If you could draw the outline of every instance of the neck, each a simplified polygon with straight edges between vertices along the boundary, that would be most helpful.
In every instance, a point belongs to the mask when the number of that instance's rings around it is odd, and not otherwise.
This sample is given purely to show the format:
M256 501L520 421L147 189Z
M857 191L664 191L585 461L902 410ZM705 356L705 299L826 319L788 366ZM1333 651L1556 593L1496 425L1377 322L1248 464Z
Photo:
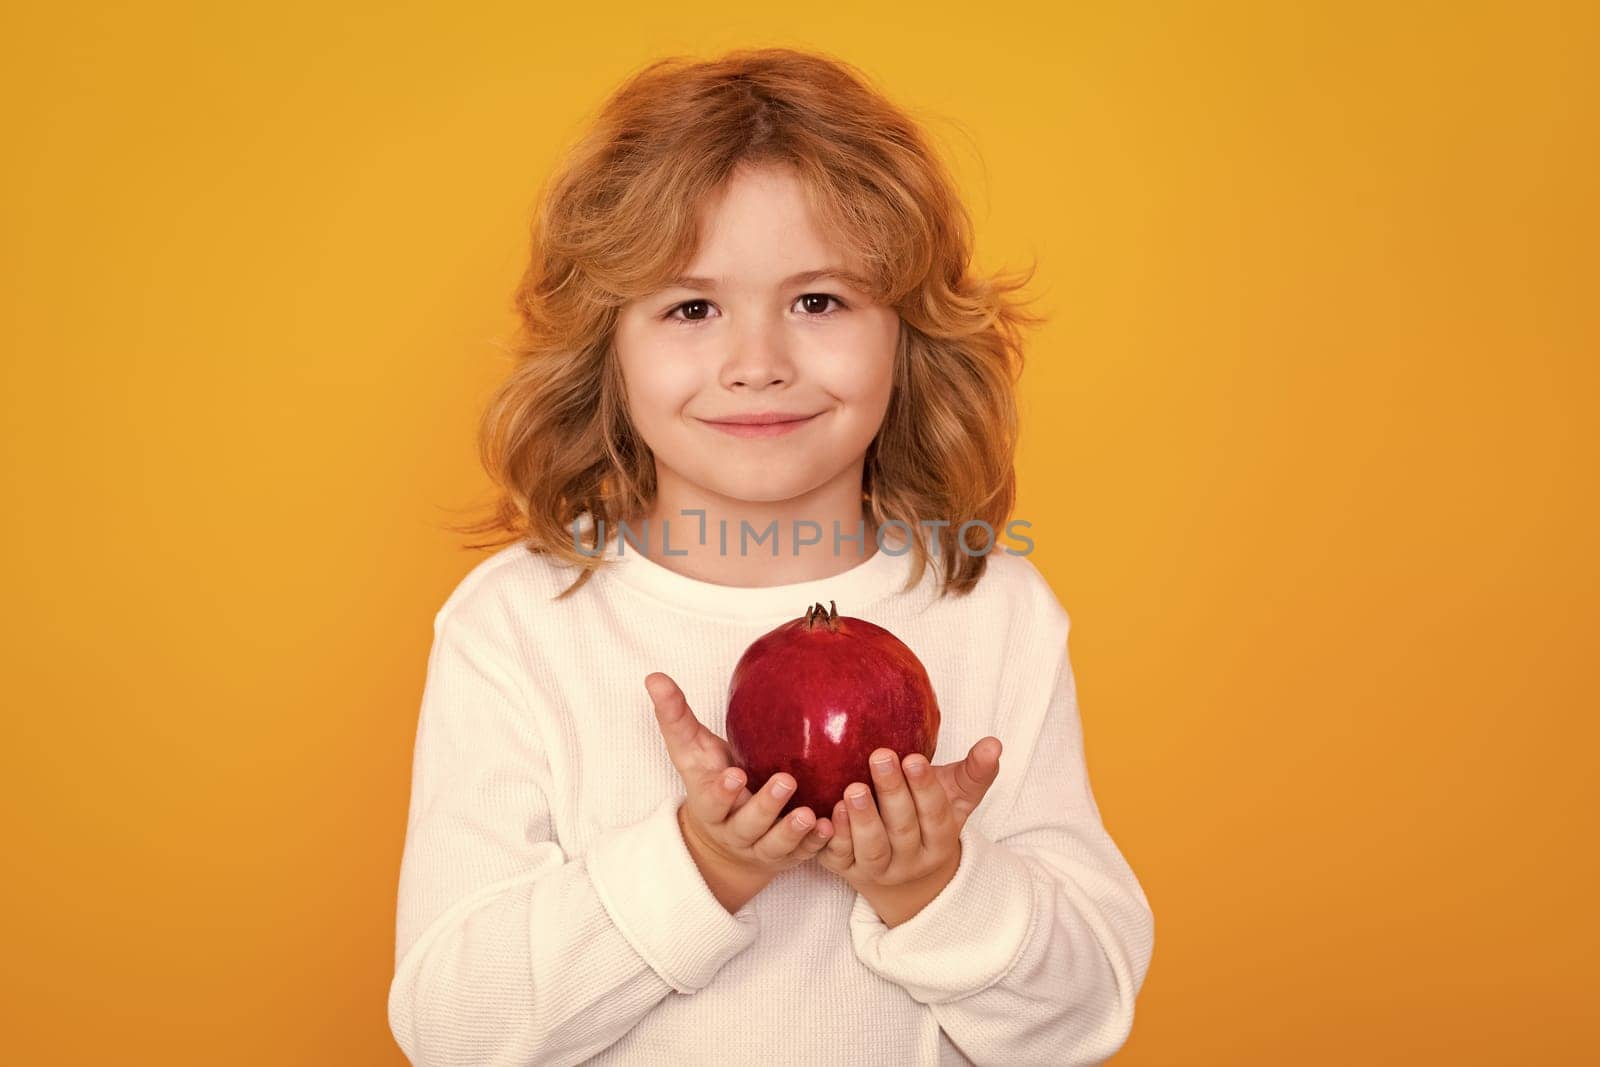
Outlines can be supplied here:
M860 464L804 495L783 501L749 501L726 497L686 482L668 470L658 468L657 495L640 529L635 529L625 551L639 551L665 568L702 581L737 587L781 585L828 578L857 566L877 552L876 529L864 505L861 490Z

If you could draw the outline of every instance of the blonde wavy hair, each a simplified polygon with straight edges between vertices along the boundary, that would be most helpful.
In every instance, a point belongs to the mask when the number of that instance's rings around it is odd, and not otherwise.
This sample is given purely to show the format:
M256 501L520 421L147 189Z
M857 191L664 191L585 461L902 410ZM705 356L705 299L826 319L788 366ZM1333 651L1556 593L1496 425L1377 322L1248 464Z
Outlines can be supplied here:
M742 165L781 163L795 168L819 227L843 250L854 253L875 300L898 311L901 322L891 399L882 426L866 452L862 491L870 531L896 519L916 531L923 520L947 520L949 534L978 519L999 534L1015 501L1016 383L1022 371L1022 331L1041 322L1018 296L1035 271L979 277L971 273L972 223L947 170L914 119L887 99L860 70L830 55L780 48L736 50L714 59L665 58L640 69L619 87L543 188L531 228L531 257L513 299L520 326L511 349L515 367L490 398L479 428L479 458L498 490L489 515L452 530L490 537L467 548L498 548L517 540L583 569L561 599L580 588L604 562L598 531L641 520L655 493L654 457L631 423L612 339L620 305L656 291L686 268L696 250L701 205ZM956 536L940 536L941 594L966 594L981 578L994 545L959 547ZM934 559L924 537L912 537L914 585ZM579 520L586 512L593 521L580 542Z

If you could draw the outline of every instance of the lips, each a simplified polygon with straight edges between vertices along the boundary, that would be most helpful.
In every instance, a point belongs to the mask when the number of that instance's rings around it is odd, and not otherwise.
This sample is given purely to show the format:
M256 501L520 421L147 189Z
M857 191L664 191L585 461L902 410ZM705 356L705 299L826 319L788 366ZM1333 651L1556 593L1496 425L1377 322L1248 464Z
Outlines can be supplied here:
M814 421L818 414L777 413L769 412L738 416L717 420L702 420L709 426L728 435L749 438L775 437L796 431Z
M746 425L768 425L776 423L804 421L814 416L815 413L764 412L730 416L719 419L705 420L719 424Z

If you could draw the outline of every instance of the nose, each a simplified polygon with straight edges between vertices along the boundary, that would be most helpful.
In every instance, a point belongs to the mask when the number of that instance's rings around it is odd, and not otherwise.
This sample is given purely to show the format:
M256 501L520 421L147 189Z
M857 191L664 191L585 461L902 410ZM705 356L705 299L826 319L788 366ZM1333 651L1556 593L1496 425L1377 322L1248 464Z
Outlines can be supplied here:
M785 384L793 380L795 370L780 321L758 316L746 321L744 329L729 331L731 346L721 370L721 384L726 388L740 388L757 391Z

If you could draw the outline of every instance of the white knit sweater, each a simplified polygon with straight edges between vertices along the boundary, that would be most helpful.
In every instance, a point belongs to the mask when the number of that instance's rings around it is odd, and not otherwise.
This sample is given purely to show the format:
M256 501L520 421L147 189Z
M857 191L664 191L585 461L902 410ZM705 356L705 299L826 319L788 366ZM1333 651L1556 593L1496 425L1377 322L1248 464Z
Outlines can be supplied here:
M696 581L612 541L604 570L567 601L553 602L575 573L517 544L480 561L437 612L416 737L407 830L399 876L396 961L387 1014L396 1041L414 1064L867 1065L1005 1064L1014 1067L1102 1063L1125 1043L1153 948L1153 915L1139 882L1103 826L1087 776L1068 642L1069 617L1031 560L996 549L983 579L969 596L935 599L936 566L909 592L909 557L880 550L836 577L781 586L731 587ZM887 627L926 665L943 713L934 763L959 760L986 734L1003 741L1000 776L962 829L962 861L951 883L917 915L891 930L843 880L812 860L785 872L734 914L725 911L700 876L675 820L684 791L661 737L643 677L660 669L679 683L699 720L723 737L728 680L736 660L754 638L830 599L840 612Z

